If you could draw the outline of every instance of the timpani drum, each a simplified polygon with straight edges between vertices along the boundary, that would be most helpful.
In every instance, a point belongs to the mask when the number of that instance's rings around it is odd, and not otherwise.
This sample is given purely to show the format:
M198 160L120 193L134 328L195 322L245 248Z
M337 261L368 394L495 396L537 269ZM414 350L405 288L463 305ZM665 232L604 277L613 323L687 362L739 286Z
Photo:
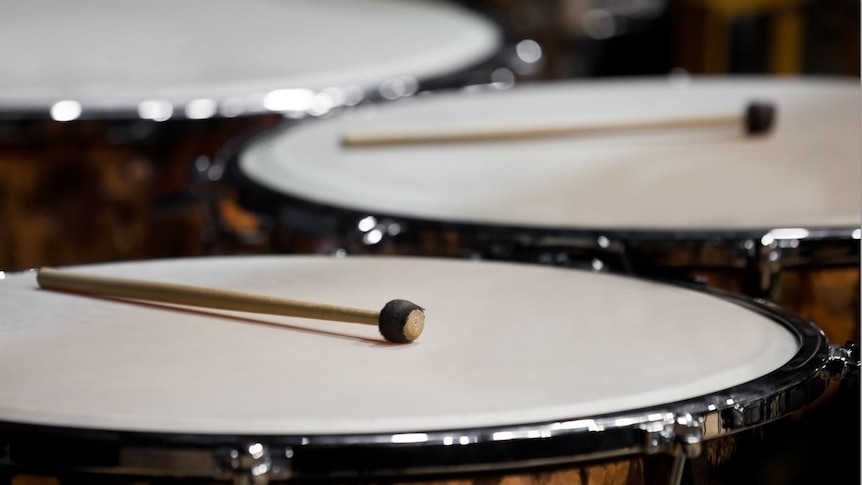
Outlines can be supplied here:
M287 130L275 130L252 141L236 153L233 173L247 207L271 214L288 235L316 232L314 239L298 250L445 255L587 267L663 278L705 281L710 286L773 300L816 322L836 344L859 338L860 92L857 80L702 77L575 81L522 85L504 93L441 95ZM689 119L716 116L738 117L753 100L771 102L778 111L772 131L762 136L746 136L738 125L677 127L626 131L599 131L571 136L347 147L343 139L352 134L464 132L515 127L639 123L668 118Z
M211 160L226 143L293 117L322 116L369 99L397 99L425 89L459 86L498 65L504 38L494 22L459 5L436 1L358 0L234 0L136 1L90 0L71 2L2 0L0 22L0 211L0 268L10 270L45 265L200 254L209 231L218 226L216 211L201 213L200 194L223 169Z
M6 275L0 286L0 471L12 484L85 482L136 483L181 479L186 483L348 482L487 483L689 483L693 471L720 472L727 484L754 471L750 463L733 472L735 454L762 458L751 446L768 443L771 430L791 426L834 383L850 382L859 375L856 349L830 345L819 327L765 301L616 275L535 265L440 258L369 256L274 255L196 258L77 266L83 273L207 287L375 310L393 298L407 298L426 308L425 332L412 344L391 344L369 326L109 299L38 289L34 271Z

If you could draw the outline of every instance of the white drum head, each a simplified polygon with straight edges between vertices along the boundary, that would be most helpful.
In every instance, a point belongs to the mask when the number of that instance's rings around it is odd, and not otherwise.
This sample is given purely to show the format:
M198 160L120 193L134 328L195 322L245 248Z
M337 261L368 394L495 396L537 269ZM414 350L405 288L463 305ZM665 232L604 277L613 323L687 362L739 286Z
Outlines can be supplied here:
M0 421L81 428L180 433L316 435L429 431L524 424L632 410L706 395L759 378L789 362L801 346L796 336L770 318L711 295L622 277L547 267L469 261L378 257L239 257L95 265L78 269L93 273L211 287L374 309L394 298L407 298L427 308L426 331L412 344L391 344L382 340L373 326L129 303L37 289L34 272L8 275L0 284Z
M225 102L228 108L258 109L272 90L299 88L315 91L352 86L370 89L385 81L406 76L422 80L453 73L491 57L500 46L502 36L491 22L455 5L435 1L361 0L152 0L144 2L125 0L88 0L72 2L0 0L0 4L0 110L43 110L62 100L79 102L85 110L136 110L142 102L169 102L180 108L196 100L198 112L210 101ZM281 106L291 100L273 100Z
M437 222L573 229L677 231L814 227L852 227L860 225L860 92L858 81L744 78L697 78L685 85L658 78L637 80L573 81L517 87L510 91L467 95L441 95L277 132L250 145L239 157L239 168L253 183L281 194L337 208ZM610 133L543 139L374 147L343 147L341 138L350 131L429 130L540 124L606 122L720 115L741 116L749 101L771 101L777 108L776 124L768 137L745 137L737 127Z

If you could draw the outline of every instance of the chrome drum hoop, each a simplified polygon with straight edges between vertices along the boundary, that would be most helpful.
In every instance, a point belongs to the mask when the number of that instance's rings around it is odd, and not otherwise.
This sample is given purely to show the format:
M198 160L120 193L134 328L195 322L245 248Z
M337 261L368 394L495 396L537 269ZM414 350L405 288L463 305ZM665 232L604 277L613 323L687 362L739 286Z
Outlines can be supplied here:
M606 415L574 417L568 420L471 429L436 430L391 434L319 435L193 435L64 428L6 422L0 424L0 468L146 476L174 476L225 479L245 484L239 477L259 476L263 483L268 480L439 475L513 469L523 467L576 463L623 456L664 454L680 458L698 457L704 442L767 424L805 408L824 394L830 382L858 380L859 364L858 346L836 347L828 344L824 334L814 324L765 301L695 287L767 317L793 332L801 347L790 361L769 374L718 392L678 402Z

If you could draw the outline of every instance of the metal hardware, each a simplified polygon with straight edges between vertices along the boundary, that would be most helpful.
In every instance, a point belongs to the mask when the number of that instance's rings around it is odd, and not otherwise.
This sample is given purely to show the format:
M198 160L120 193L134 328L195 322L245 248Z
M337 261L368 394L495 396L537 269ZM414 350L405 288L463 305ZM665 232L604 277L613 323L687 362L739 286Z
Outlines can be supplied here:
M646 432L645 451L649 453L663 453L682 456L686 458L693 458L700 455L702 448L702 442L704 437L703 418L697 418L690 414L676 415L662 421L646 423L641 428Z
M766 297L770 295L779 275L781 268L781 250L774 240L768 240L765 235L760 240L748 239L743 243L747 254L746 274L742 283L744 293L757 297Z
M669 474L668 485L677 485L681 483L683 470L687 459L698 457L702 451L702 444L704 437L704 418L697 418L690 414L681 414L675 416L671 415L666 419L661 421L646 423L641 427L646 433L644 449L648 453L664 453L670 455L674 460Z
M858 378L860 367L860 351L858 342L849 341L843 346L831 346L829 350L829 358L827 364L827 369L829 370L831 379L842 380L849 377Z
M251 443L241 449L232 449L218 453L215 476L222 479L231 479L235 485L266 485L272 480L282 481L290 478L291 472L290 462L293 456L293 448L287 448L280 454L273 453L266 445L259 443Z

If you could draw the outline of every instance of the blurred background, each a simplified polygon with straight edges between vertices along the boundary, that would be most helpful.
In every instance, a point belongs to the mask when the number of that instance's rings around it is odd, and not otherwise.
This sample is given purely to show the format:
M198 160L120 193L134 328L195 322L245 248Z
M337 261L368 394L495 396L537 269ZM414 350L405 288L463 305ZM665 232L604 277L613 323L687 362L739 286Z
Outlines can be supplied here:
M514 38L532 39L541 46L545 58L533 76L541 78L597 77L665 74L674 70L682 70L694 74L810 74L859 76L859 2L839 0L484 0L463 2L497 19Z

